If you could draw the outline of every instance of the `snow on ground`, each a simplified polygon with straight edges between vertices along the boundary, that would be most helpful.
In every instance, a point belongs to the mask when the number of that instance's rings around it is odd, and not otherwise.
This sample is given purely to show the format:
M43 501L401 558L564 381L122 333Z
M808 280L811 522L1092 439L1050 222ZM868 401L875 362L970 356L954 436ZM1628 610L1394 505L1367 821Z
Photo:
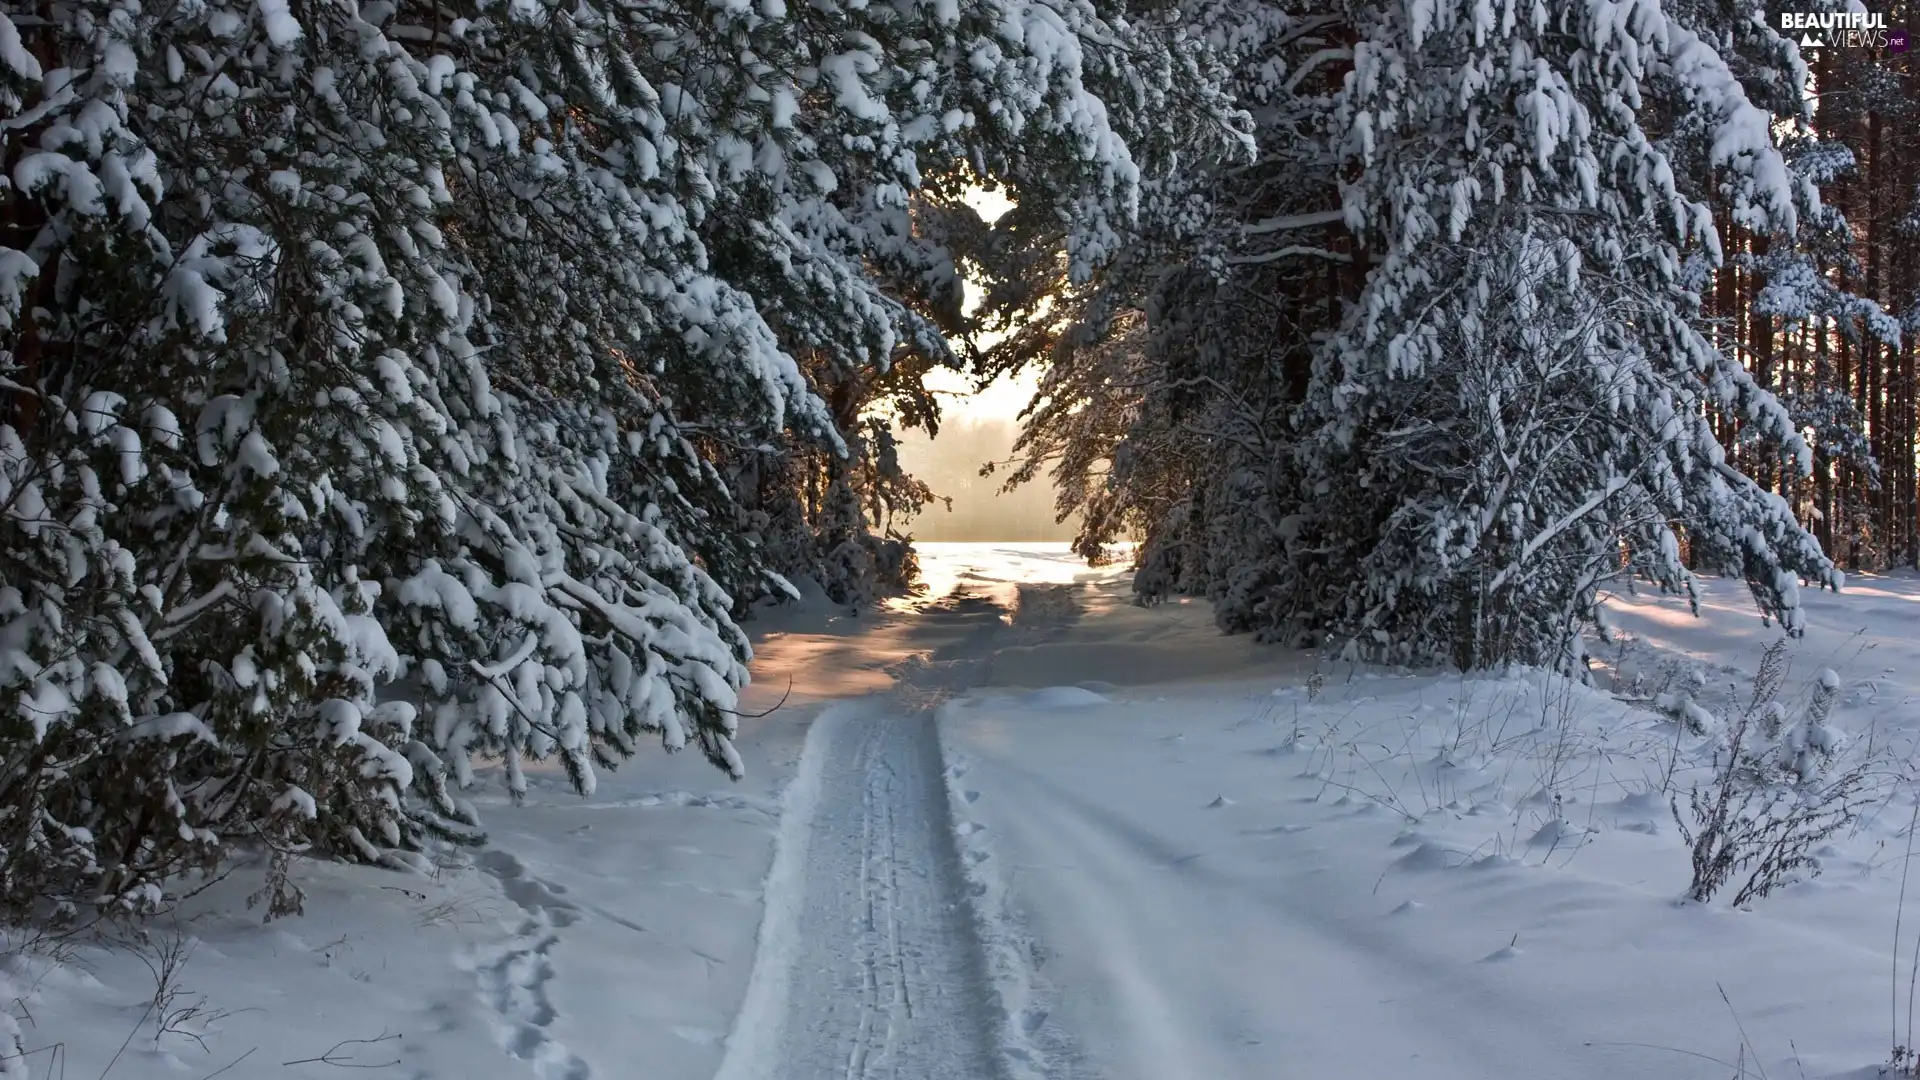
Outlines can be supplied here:
M649 1079L1224 1080L1259 1077L1595 1078L1868 1077L1907 1034L1919 912L1893 941L1916 790L1889 779L1884 802L1818 853L1824 873L1742 910L1679 903L1689 866L1667 799L1696 781L1711 747L1643 704L1657 689L1679 685L1716 707L1773 641L1736 584L1711 583L1698 621L1671 600L1629 596L1611 604L1625 641L1598 649L1594 682L1363 671L1216 635L1204 603L1130 606L1123 573L1087 570L1058 545L927 545L927 591L858 617L818 603L761 618L750 710L781 708L742 725L749 780L732 785L696 757L643 754L580 800L552 773L536 773L527 805L482 799L492 845L444 855L433 877L302 864L307 914L266 924L244 905L262 870L242 867L138 942L11 940L2 977L36 1077L333 1078L588 1080L643 1072ZM1809 594L1810 634L1793 647L1795 690L1828 666L1844 679L1833 723L1890 778L1910 761L1920 729L1920 580L1861 578L1844 595Z
M735 787L695 756L648 755L607 778L594 798L578 799L552 774L539 774L527 804L515 809L498 796L479 799L493 842L485 850L441 853L441 872L429 877L329 865L300 865L306 913L266 924L244 899L261 882L259 868L243 868L151 929L151 941L102 945L86 935L62 946L14 940L6 977L34 1077L134 1080L172 1076L284 1077L288 1080L356 1075L414 1080L439 1078L577 1080L617 1074L625 1061L646 1060L664 1077L709 1077L752 964L761 885L777 811L777 785L798 753L800 729L789 725L762 728L744 749L755 768L749 780Z
M983 689L941 709L955 814L1002 997L1023 1012L1001 1042L1019 1058L1050 1057L1036 1074L1148 1080L1419 1075L1440 1078L1657 1078L1869 1075L1910 1032L1910 955L1894 970L1893 938L1915 790L1891 783L1886 802L1818 853L1825 874L1741 910L1679 903L1690 869L1668 802L1699 779L1709 747L1653 711L1620 701L1673 674L1711 705L1716 686L1741 682L1771 640L1737 586L1713 582L1699 621L1673 602L1639 598L1614 605L1629 642L1612 647L1591 688L1556 679L1391 675L1327 664L1316 678L1204 666L1208 679L1159 683L1170 663L1132 680L1110 654L1094 667L1107 685L1101 702L1048 690ZM1846 595L1810 595L1811 631L1791 649L1801 684L1827 666L1846 677L1834 723L1891 770L1911 760L1920 672L1920 587L1904 579L1861 579ZM1157 612L1136 609L1093 620L1023 658L1014 686L1087 685L1080 662L1119 641L1150 643ZM1903 950L1913 950L1920 916L1908 920Z

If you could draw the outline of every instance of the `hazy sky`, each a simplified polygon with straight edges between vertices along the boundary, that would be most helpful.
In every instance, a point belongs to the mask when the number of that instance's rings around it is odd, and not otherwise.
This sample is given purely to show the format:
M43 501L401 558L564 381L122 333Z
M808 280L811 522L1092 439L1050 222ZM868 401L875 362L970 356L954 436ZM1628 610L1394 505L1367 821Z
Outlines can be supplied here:
M1015 380L1002 377L978 394L970 392L970 379L958 373L943 368L930 374L925 380L927 387L942 394L942 412L950 417L966 419L1012 419L1028 403L1037 385L1037 377L1031 372Z
M1010 457L1016 432L1015 417L1029 402L1038 384L1038 373L999 379L978 394L971 391L971 380L961 373L942 369L929 374L924 383L942 397L943 436L930 441L919 431L901 431L901 464L932 487L946 502L936 503L904 526L921 541L1069 540L1075 527L1054 522L1054 489L1045 477L1008 493L1000 490L1002 477L980 477L979 470L983 462ZM1000 193L976 189L967 196L971 206L990 222L1012 206ZM979 291L976 283L968 281L969 307Z

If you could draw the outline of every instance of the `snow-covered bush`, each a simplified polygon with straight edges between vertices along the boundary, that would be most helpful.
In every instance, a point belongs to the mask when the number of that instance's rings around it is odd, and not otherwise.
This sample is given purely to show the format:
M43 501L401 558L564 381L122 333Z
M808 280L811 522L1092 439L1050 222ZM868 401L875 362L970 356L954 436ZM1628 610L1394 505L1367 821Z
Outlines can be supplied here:
M1711 777L1690 789L1684 814L1677 794L1669 805L1691 854L1692 874L1687 896L1706 903L1743 870L1747 874L1732 903L1742 907L1820 870L1813 852L1830 837L1852 824L1873 796L1869 761L1839 767L1840 734L1826 724L1841 687L1837 673L1825 668L1816 676L1805 706L1796 713L1779 697L1788 673L1787 643L1782 639L1764 652L1748 700L1727 718L1717 718L1685 695L1676 715L1714 738Z
M783 584L727 480L738 453L792 446L846 460L858 415L827 399L834 380L887 370L903 353L947 355L930 313L957 302L958 254L913 225L914 193L985 173L1022 186L1066 224L1062 248L1087 267L1110 257L1129 227L1142 179L1126 125L1225 111L1199 78L1203 49L1170 21L1087 0L1046 7L1001 0L932 5L620 4L215 1L183 5L67 0L27 19L0 13L0 114L7 126L0 196L0 912L51 904L150 908L175 873L214 865L235 843L396 862L430 836L472 837L475 817L458 795L475 754L499 755L516 791L523 759L558 756L579 790L652 737L740 774L732 711L750 650L731 612ZM905 554L869 537L851 482L832 551L855 577L908 572Z

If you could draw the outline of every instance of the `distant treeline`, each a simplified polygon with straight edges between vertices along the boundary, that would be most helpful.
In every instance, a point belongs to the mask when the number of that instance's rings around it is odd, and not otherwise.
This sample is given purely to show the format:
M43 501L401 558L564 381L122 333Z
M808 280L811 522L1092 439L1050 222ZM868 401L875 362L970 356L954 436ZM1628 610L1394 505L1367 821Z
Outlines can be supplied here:
M922 431L905 431L900 434L900 461L905 470L927 484L940 499L903 525L896 526L917 540L929 542L1070 541L1076 529L1076 522L1057 523L1053 485L1040 480L1008 492L1001 491L1005 470L994 476L980 476L981 465L990 461L1003 461L1010 456L1017 430L1014 421L1003 418L968 420L956 416L943 423L938 436L930 441Z

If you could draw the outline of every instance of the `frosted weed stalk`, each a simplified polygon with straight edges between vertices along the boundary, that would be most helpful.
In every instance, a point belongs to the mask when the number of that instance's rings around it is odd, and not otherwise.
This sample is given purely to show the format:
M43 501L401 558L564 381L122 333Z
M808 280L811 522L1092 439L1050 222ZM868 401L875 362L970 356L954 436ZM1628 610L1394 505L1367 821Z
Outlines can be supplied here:
M1719 735L1709 779L1690 788L1684 814L1678 792L1670 796L1669 807L1691 854L1692 872L1687 898L1704 904L1743 871L1747 877L1734 895L1733 906L1744 907L1785 886L1820 873L1814 849L1853 823L1879 793L1874 759L1864 754L1842 767L1840 734L1826 725L1841 688L1838 676L1828 668L1818 672L1808 703L1795 715L1778 697L1789 669L1784 639L1769 647L1754 678L1751 695L1745 706L1725 724L1693 703L1688 716Z
M1920 1046L1916 1045L1914 1030L1916 1007L1920 1002L1920 936L1916 936L1909 962L1905 992L1905 1027L1902 1035L1900 968L1904 918L1915 843L1915 832L1920 829L1920 791L1914 784L1915 777L1909 773L1902 786L1912 802L1908 823L1904 829L1904 846L1890 960L1890 1044L1892 1048L1887 1068L1901 1076L1920 1076Z
M211 1007L206 996L188 991L181 984L181 976L194 951L193 939L176 932L145 935L135 954L148 969L154 981L154 993L149 1012L154 1024L153 1043L158 1049L166 1036L172 1035L193 1041L204 1051L207 1047L204 1037L207 1027L232 1014L227 1010Z
M1325 673L1317 666L1305 681L1305 693L1306 703L1310 706L1316 703L1324 691L1325 685ZM1296 750L1300 742L1302 730L1302 714L1301 703L1297 697L1293 702L1292 715L1292 729L1285 745L1289 752Z
M1534 794L1543 801L1550 801L1557 809L1563 805L1563 789L1587 770L1577 762L1583 750L1589 749L1578 726L1584 715L1577 707L1575 681L1564 676L1550 675L1543 680L1540 690L1540 720L1535 732L1538 737L1535 747L1538 783Z

